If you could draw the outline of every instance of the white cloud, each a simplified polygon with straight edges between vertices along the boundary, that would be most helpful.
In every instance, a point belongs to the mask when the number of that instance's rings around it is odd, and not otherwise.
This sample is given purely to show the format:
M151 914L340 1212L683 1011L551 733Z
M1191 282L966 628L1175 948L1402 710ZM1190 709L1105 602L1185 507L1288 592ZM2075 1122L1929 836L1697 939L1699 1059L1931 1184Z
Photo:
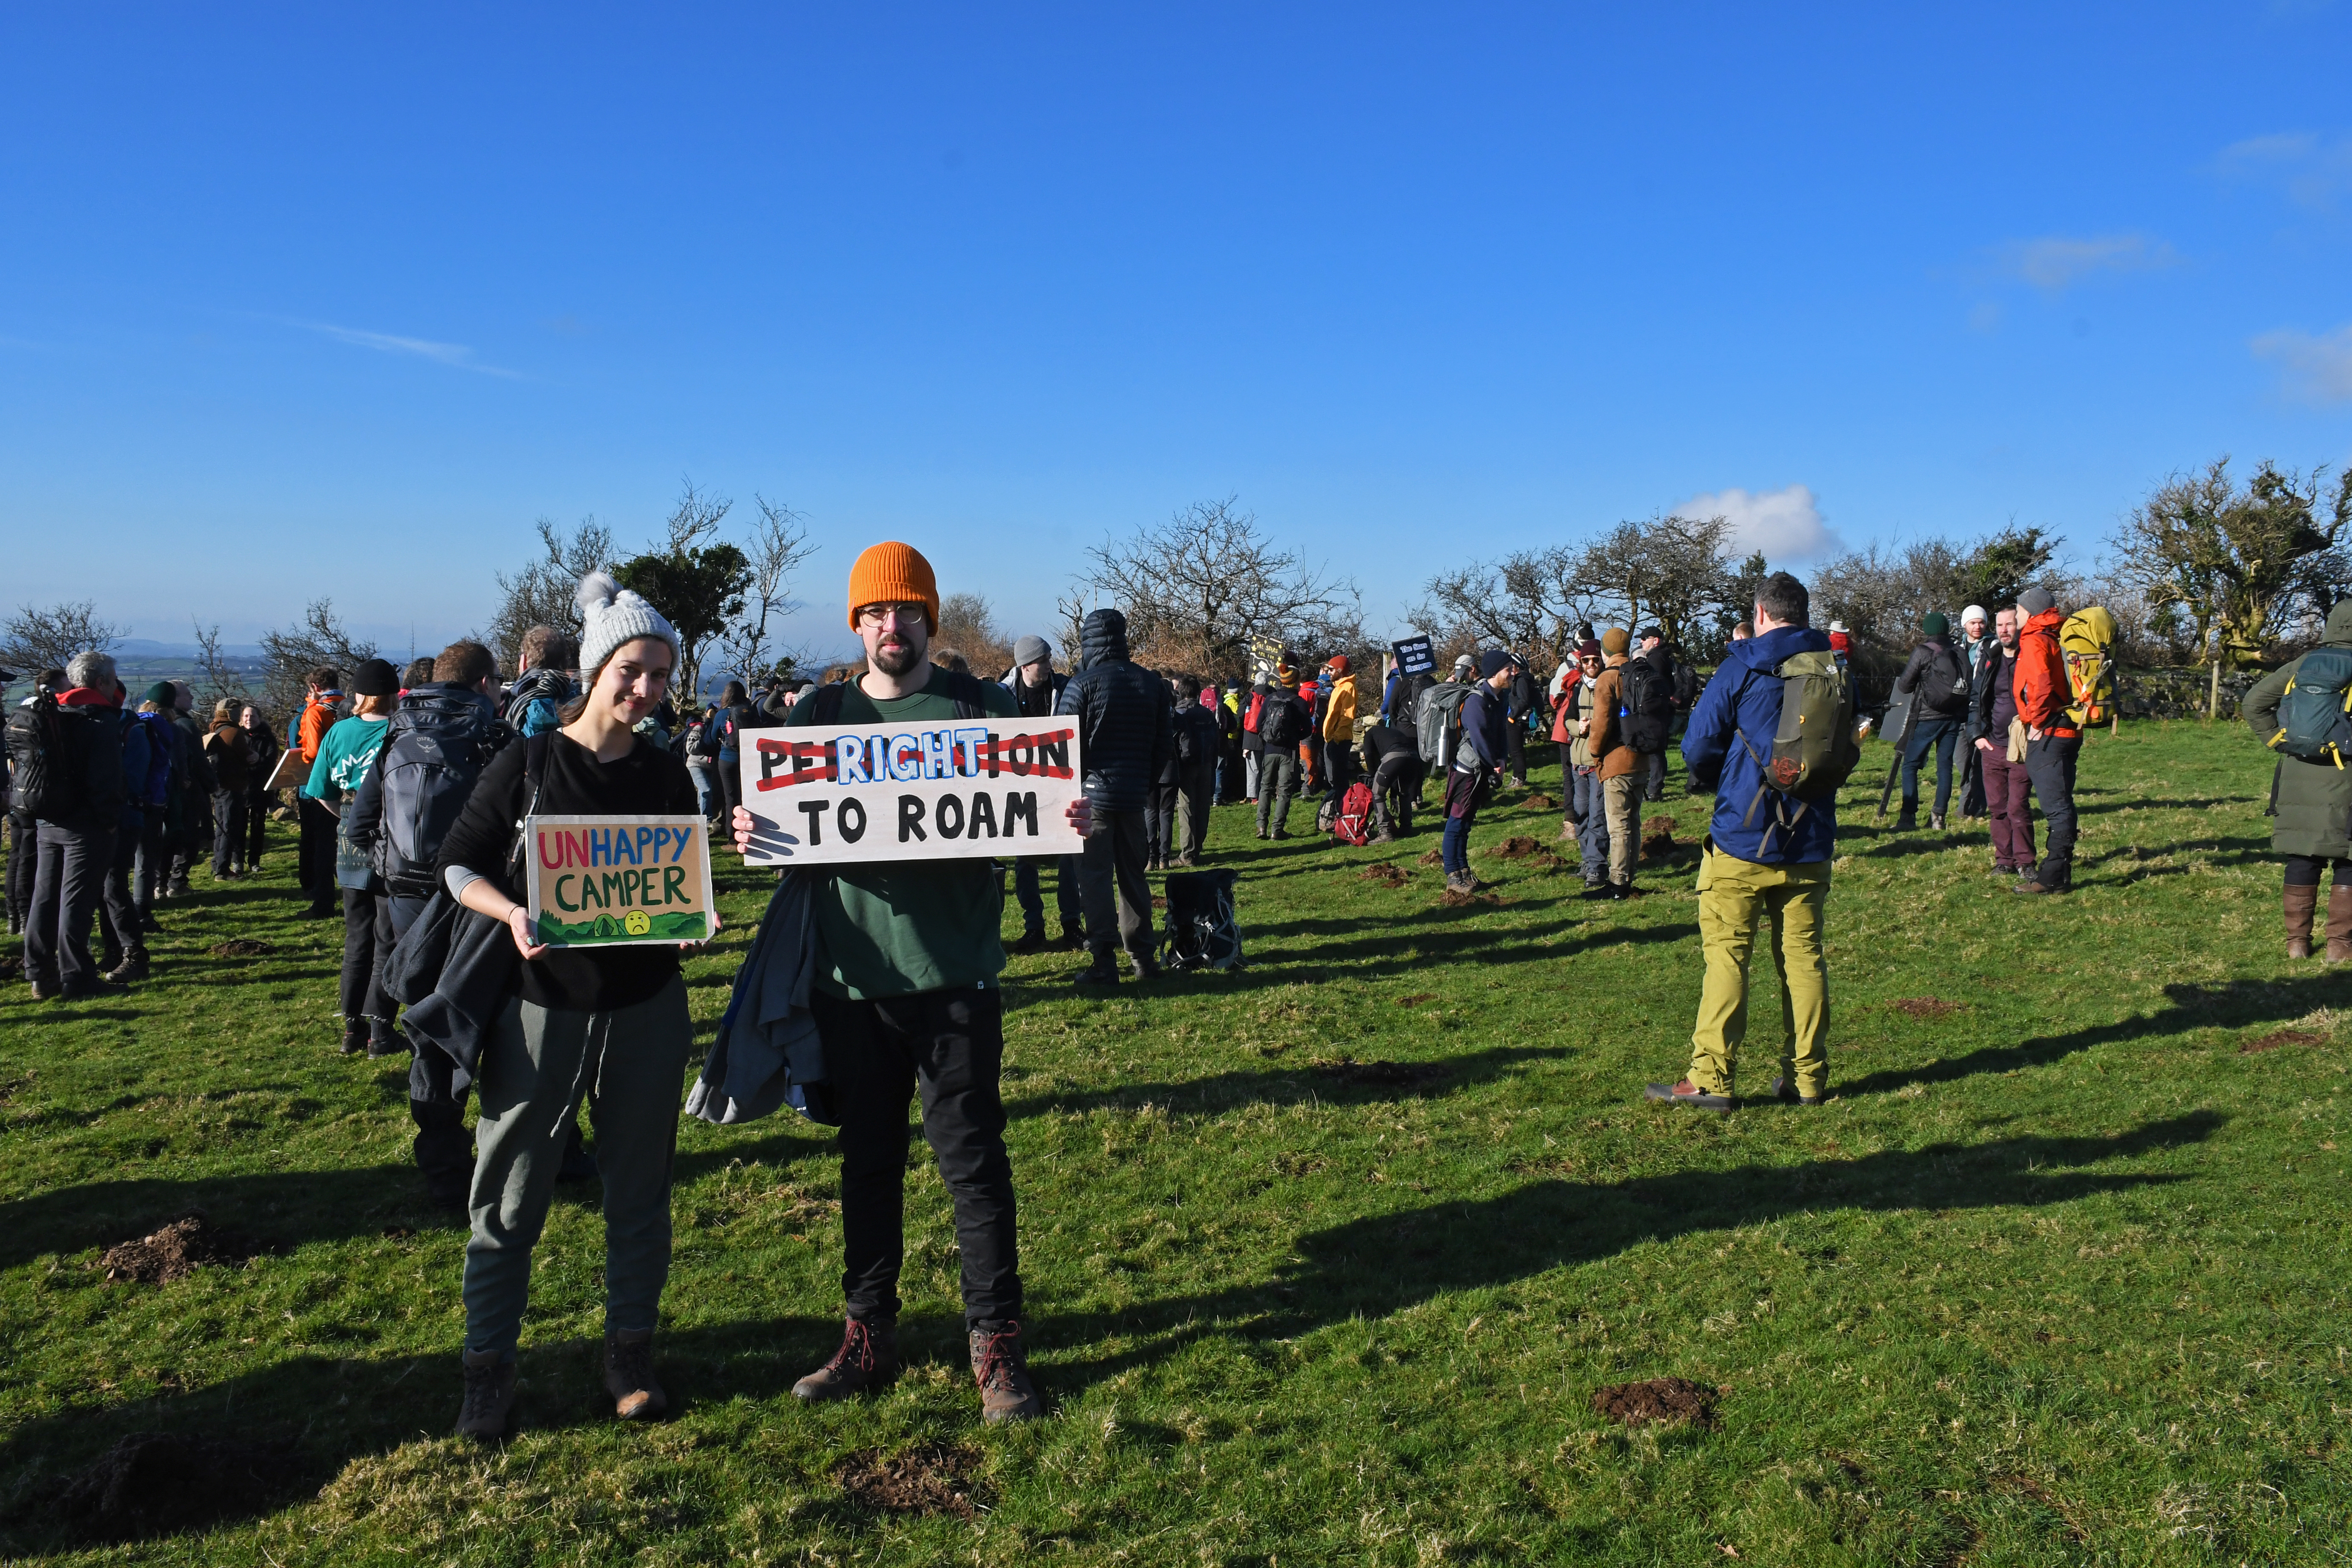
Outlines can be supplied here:
M2289 330L2269 331L2253 339L2250 347L2256 356L2278 362L2284 368L2289 389L2295 395L2317 403L2352 402L2352 324L2318 335Z
M2168 244L2137 233L2088 237L2047 237L2009 244L1998 253L2003 269L2041 289L2054 292L2090 274L2105 271L2134 271L2170 266L2179 259Z
M489 375L515 378L519 373L473 362L471 347L316 322L298 321L290 323L341 342L383 353L416 356L455 368Z
M1792 484L1780 489L1756 492L1736 488L1694 497L1674 510L1681 516L1704 519L1720 515L1730 521L1739 554L1760 551L1774 564L1809 560L1843 548L1842 542L1826 523L1812 490L1803 484Z
M2339 198L2352 194L2352 135L2340 135L2330 142L2309 131L2260 136L2235 142L2216 156L2213 167L2225 177L2281 189L2296 204L2316 210L2331 209Z

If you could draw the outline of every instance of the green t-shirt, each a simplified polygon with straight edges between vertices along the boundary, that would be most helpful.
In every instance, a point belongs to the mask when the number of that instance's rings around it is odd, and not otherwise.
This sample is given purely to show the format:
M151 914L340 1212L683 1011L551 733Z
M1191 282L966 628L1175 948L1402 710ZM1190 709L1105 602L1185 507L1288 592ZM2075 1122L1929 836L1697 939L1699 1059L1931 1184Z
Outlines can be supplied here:
M1002 891L991 860L975 858L932 862L888 863L836 867L819 883L813 897L818 942L816 986L831 994L868 999L992 984L1006 963L1001 937ZM953 700L931 689L904 699L877 700L852 683L845 692L836 722L856 725L949 720L957 716ZM1013 695L999 684L982 681L984 710L992 717L1016 717ZM813 722L814 705L805 695L786 718L788 727Z
M375 717L355 715L339 721L326 731L310 775L299 793L310 798L332 805L357 792L383 744L388 731L389 715Z

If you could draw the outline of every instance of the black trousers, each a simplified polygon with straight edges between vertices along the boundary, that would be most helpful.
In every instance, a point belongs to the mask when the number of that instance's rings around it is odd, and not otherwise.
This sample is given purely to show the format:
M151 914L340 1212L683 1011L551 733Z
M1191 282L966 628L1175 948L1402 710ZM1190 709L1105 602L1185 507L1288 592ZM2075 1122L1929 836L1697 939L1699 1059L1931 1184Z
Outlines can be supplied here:
M1174 820L1180 787L1174 781L1150 786L1143 816L1147 862L1163 862L1170 858L1174 831Z
M1412 811L1418 794L1418 758L1400 752L1382 759L1374 773L1371 785L1374 797L1373 821L1375 827L1401 836L1412 832Z
M1507 722L1507 773L1511 778L1521 783L1525 783L1528 765L1525 748L1526 726L1523 717L1514 716Z
M2323 858L2290 855L2284 860L2284 885L2287 887L2318 887L2323 870L2332 867L2334 882L2352 889L2352 861L2341 858L2331 860Z
M1189 862L1197 860L1203 849L1214 790L1213 764L1204 764L1195 767L1177 789L1171 840L1175 857Z
M815 992L811 1002L840 1112L841 1193L845 1263L842 1287L848 1316L868 1321L896 1318L901 1304L897 1288L904 1256L904 1180L909 1140L908 1108L919 1093L923 1131L953 1203L967 1327L994 1329L1019 1316L1023 1302L1017 1263L1016 1215L999 1082L1003 1054L1002 997L997 989L976 987L860 1002Z
M127 850L131 855L130 894L133 907L143 915L152 910L158 890L168 889L171 881L171 858L163 809L155 808L144 811L139 834L118 846L118 858Z
M261 865L269 811L278 804L271 792L255 788L248 793L247 806L247 834L245 863L249 870L257 870Z
M300 887L310 895L314 909L331 908L340 890L334 880L336 818L322 803L298 795L299 834L298 867Z
M225 790L216 791L212 798L215 827L212 869L216 878L226 873L235 860L242 857L246 841L246 796L243 791Z
M2025 767L2044 818L2044 850L2036 873L2044 889L2071 889L2071 861L2077 833L2077 818L2073 797L2081 742L2079 737L2045 736L2028 742Z
M382 982L395 939L388 898L376 892L344 888L341 891L345 926L344 948L341 977L340 1004L346 1029L354 1027L362 1017L370 1020L376 1038L389 1037L396 1006L383 989Z
M30 911L37 857L37 825L32 817L13 811L8 814L10 842L5 874L5 908L15 929L23 931Z
M126 828L116 833L113 854L97 915L101 945L100 970L109 972L132 952L143 952L144 909L136 893L144 835ZM163 830L152 816L145 826L160 838ZM117 919L117 910L129 910L128 920Z
M1323 742L1326 774L1333 799L1341 798L1357 775L1356 757L1349 742L1342 740L1328 740Z
M1080 889L1089 945L1098 955L1109 952L1114 931L1119 944L1132 956L1147 956L1151 947L1150 893L1146 873L1144 813L1139 810L1111 810L1097 807L1093 814L1093 829L1080 858Z
M91 917L102 901L109 901L109 921L117 930L136 931L138 920L126 897L117 905L110 878L118 836L112 829L74 829L46 822L37 824L36 871L25 936L25 966L27 978L57 983L67 994L85 994L96 989L99 973L91 960L89 941Z

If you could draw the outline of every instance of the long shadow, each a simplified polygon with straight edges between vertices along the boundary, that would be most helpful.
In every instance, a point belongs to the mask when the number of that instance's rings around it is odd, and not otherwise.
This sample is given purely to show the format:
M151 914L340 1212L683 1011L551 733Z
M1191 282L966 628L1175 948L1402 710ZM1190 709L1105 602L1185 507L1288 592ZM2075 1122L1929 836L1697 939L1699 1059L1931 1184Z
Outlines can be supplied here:
M252 1237L274 1251L312 1241L378 1234L394 1221L418 1226L444 1223L425 1199L421 1178L412 1166L385 1164L339 1170L303 1170L180 1179L137 1178L79 1184L0 1204L0 1268L17 1267L45 1253L71 1254L138 1237L192 1208L202 1208L214 1225Z
M2237 981L2200 984L2174 984L2163 988L2168 1005L2146 1016L1979 1050L1913 1068L1886 1069L1834 1086L1841 1096L1882 1093L1911 1086L2045 1065L2101 1045L2163 1037L2206 1027L2232 1028L2303 1017L2321 1007L2352 1003L2352 976L2315 975L2280 981Z
M2237 795L2191 799L2161 799L2118 795L2110 802L2094 805L2077 804L2077 814L2085 816L2116 812L2127 809L2152 810L2168 809L2199 810L2223 805L2254 805L2258 797L2248 795Z
M1219 1111L1249 1104L1286 1105L1315 1101L1344 1105L1436 1095L1500 1078L1525 1061L1567 1057L1566 1047L1496 1047L1435 1061L1365 1064L1318 1068L1309 1065L1263 1072L1231 1072L1201 1079L1044 1094L1007 1101L1007 1116L1015 1120L1055 1112L1081 1114L1102 1108L1136 1109L1148 1103L1178 1110Z

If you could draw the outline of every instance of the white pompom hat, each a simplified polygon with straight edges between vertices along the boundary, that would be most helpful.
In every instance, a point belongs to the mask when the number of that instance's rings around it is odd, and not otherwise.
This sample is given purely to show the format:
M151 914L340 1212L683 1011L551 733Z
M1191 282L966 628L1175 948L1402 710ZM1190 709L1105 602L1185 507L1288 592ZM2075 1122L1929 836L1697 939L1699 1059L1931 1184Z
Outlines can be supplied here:
M670 645L675 661L683 655L675 627L647 601L632 590L621 588L611 574L600 570L584 576L574 597L583 619L579 667L584 681L590 681L615 650L628 642L642 637L657 637Z

